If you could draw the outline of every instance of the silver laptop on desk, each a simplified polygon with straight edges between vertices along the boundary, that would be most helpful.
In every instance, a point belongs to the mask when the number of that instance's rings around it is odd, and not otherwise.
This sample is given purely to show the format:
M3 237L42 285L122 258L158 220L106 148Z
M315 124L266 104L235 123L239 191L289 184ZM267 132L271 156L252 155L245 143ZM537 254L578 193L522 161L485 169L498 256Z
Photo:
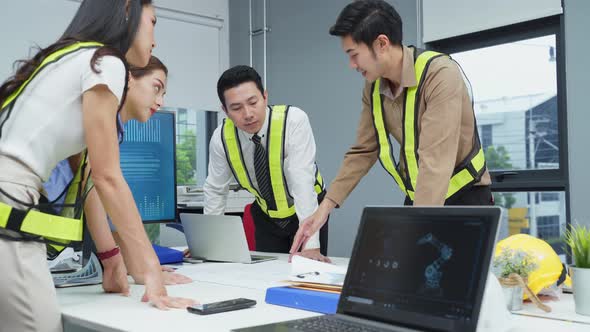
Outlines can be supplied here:
M240 329L235 331L261 332L322 331L422 331L475 332L501 211L498 207L445 207L433 208L411 207L366 207L363 213L347 273L335 315L328 315Z
M277 256L269 256L251 255L249 251L241 217L237 216L192 214L190 213L181 213L180 218L192 257L205 260L226 262L255 263L277 259Z

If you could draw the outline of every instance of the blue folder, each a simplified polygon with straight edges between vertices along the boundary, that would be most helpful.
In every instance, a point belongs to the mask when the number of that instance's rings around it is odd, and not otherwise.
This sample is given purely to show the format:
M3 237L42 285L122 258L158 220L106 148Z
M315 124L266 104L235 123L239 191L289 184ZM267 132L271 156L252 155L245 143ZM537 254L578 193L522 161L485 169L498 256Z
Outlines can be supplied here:
M267 289L266 293L265 302L271 304L284 306L304 310L328 314L336 313L340 294L300 289L289 287L273 287Z
M179 263L183 261L183 252L178 250L172 249L167 247L163 247L155 244L153 244L153 247L161 265L162 264Z

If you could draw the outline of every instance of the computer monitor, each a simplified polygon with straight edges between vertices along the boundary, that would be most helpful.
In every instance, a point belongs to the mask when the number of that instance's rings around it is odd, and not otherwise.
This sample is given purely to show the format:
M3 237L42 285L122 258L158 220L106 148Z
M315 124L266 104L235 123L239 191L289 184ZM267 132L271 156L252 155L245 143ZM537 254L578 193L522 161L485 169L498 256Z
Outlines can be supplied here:
M158 111L145 124L134 120L128 121L125 125L125 132L123 141L120 147L120 161L123 174L131 190L143 222L150 223L173 222L176 218L176 205L177 201L176 192L175 127L175 117L174 112Z

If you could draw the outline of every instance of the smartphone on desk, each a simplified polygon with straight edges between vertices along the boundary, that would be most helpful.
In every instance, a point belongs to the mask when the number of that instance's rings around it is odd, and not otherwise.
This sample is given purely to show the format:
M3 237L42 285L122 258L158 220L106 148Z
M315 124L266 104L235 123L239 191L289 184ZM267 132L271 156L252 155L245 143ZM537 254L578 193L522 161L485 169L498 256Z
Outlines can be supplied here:
M238 298L229 300L204 304L200 304L187 307L187 310L192 313L201 315L205 315L224 312L242 309L248 308L256 305L256 301L254 300L243 298Z

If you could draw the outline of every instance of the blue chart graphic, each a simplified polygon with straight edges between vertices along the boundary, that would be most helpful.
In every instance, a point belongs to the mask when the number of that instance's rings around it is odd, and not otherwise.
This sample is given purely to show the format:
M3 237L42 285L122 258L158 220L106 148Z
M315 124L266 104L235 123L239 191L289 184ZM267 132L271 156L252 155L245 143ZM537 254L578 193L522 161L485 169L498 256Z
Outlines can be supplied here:
M125 126L124 142L120 145L121 157L121 167L125 178L130 187L141 216L144 222L165 221L171 221L175 219L175 196L176 186L175 182L174 119L174 113L161 113L157 112L146 124L131 120Z

